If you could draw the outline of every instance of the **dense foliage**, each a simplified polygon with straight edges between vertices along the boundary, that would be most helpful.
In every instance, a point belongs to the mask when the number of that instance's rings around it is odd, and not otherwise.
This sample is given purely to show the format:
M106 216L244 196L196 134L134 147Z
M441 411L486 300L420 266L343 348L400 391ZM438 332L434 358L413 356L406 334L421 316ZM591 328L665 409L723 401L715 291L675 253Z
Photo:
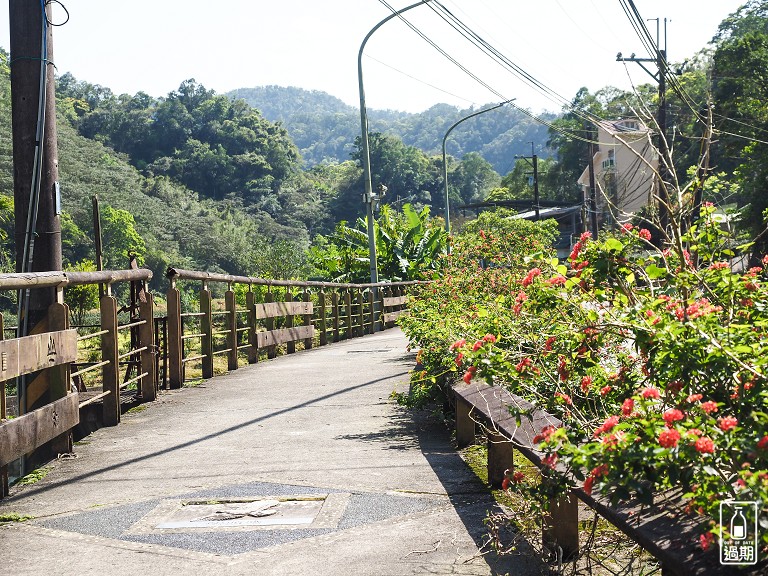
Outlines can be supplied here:
M435 272L439 270L448 245L442 219L430 219L428 206L417 211L407 202L400 213L386 205L382 206L374 225L374 233L379 281L421 280L433 277ZM327 237L318 236L310 250L310 261L314 268L314 275L322 279L343 282L370 282L370 254L366 219L360 218L350 227L344 220L338 224L333 234Z

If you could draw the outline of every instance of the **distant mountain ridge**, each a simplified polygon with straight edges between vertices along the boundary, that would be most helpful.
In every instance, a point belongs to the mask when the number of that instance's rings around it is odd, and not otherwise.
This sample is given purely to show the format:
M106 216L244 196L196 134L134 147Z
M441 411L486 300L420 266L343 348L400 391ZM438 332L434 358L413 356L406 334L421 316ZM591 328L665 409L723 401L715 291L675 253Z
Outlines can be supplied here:
M260 111L268 121L282 123L301 153L307 167L327 161L338 162L349 161L355 139L360 135L360 121L358 109L325 92L292 87L269 86L236 89L225 94L230 98L241 99ZM552 153L546 146L548 135L547 126L533 120L522 112L512 107L505 107L471 119L451 133L447 147L447 153L459 159L468 152L479 152L502 176L513 170L515 155L530 155L532 142L538 155L545 157ZM424 112L415 113L387 110L368 110L370 130L398 136L406 145L417 147L428 154L441 154L444 135L453 123L482 108L461 109L447 104L436 104ZM549 121L557 117L551 113L544 118Z

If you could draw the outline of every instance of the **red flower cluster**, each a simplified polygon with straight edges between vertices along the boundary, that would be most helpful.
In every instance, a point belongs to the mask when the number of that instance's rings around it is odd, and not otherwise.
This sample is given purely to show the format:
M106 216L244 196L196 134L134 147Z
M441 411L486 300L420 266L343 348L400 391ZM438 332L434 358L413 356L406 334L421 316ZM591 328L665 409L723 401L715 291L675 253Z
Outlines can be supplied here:
M713 453L715 448L714 443L712 440L706 437L702 437L696 441L694 446L697 451L701 453Z
M467 384L469 384L474 376L477 370L477 367L473 366L472 366L468 368L463 377L463 381Z
M677 409L670 409L665 411L662 417L669 428L674 424L674 422L682 420L684 417L683 413Z
M641 394L644 399L656 399L660 398L660 393L658 389L652 387L648 387L642 390Z
M602 434L611 430L618 424L620 420L618 416L614 415L605 420L603 424L594 431L594 436L596 437Z
M466 345L466 339L462 339L455 341L449 348L450 351L453 351Z
M700 406L702 410L708 414L718 411L718 407L716 403L713 401L705 401L707 402L703 402Z
M634 400L631 398L626 398L622 405L622 415L626 417L630 417L634 409Z
M642 239L649 242L651 241L651 234L649 230L644 228L641 228L638 233L638 236Z
M591 386L593 382L593 380L592 376L587 375L582 378L581 383L581 388L582 392L587 393Z
M541 433L533 437L533 443L538 443L549 440L551 436L556 430L555 426L549 425L541 429Z
M680 439L680 434L676 429L672 428L667 428L661 432L659 436L658 441L661 446L665 448L670 448L675 447Z
M553 277L546 280L545 283L550 286L564 285L565 284L567 280L564 276L560 275L557 275Z
M767 435L762 438L762 439L758 441L757 446L758 449L763 450L768 450L768 435Z
M721 430L726 432L732 429L738 425L738 421L735 417L729 416L718 419L718 424Z
M532 284L533 280L543 272L538 268L532 268L528 273L522 282L522 287L526 287Z
M583 485L584 491L588 494L592 493L594 483L596 479L607 474L609 470L607 464L602 464L592 470Z
M571 405L573 404L572 399L569 395L562 393L558 391L554 393L555 398L562 398L566 405Z

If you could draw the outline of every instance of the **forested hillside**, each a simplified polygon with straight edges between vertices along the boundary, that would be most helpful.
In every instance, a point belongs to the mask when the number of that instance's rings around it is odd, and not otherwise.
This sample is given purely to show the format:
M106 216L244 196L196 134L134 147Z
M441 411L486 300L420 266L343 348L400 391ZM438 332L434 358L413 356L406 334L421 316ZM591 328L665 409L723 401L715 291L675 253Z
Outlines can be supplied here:
M243 99L259 111L270 121L282 123L299 149L306 165L311 166L324 161L342 162L350 158L353 140L360 135L360 121L359 110L326 93L293 87L265 86L253 88L241 88L227 93L232 99ZM552 153L546 146L548 135L546 126L533 120L513 107L508 106L472 119L451 133L448 149L448 153L459 159L469 152L479 153L489 162L497 173L503 175L514 169L514 155L531 155L531 141L540 156L547 157ZM461 110L448 104L438 104L425 111L417 114L387 110L369 110L369 130L395 136L408 146L414 146L429 155L441 153L443 136L453 123L484 107ZM546 120L554 119L554 115L545 115Z

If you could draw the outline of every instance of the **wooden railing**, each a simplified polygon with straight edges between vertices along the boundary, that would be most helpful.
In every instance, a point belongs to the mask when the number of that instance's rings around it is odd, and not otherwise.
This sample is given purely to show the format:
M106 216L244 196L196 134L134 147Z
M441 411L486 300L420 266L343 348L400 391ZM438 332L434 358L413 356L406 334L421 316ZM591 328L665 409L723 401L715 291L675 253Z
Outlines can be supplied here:
M0 344L0 482L0 498L8 494L8 464L46 444L53 455L72 450L72 429L79 425L85 408L91 417L97 410L101 425L117 425L127 402L154 401L162 380L164 388L180 388L186 379L213 377L214 373L235 369L244 364L368 334L393 326L399 315L406 313L406 288L418 282L362 284L270 280L170 268L168 272L167 315L155 317L153 295L145 288L153 273L145 269L92 272L53 272L22 274L0 274L0 290L55 289L55 303L51 305L44 323L36 329L35 346L24 345L31 350L42 350L45 343L66 333L67 351L44 364L51 384L40 387L37 379L20 387L27 393L20 403L19 418L8 418L5 382L41 367L29 360L24 371L6 371L7 353L21 341L15 338ZM104 294L99 301L99 322L86 326L70 326L69 309L63 298L68 286L101 285ZM122 307L112 294L111 285L121 282L131 282L131 303ZM4 331L0 315L0 341ZM200 284L190 291L190 282ZM43 397L50 401L40 408ZM224 284L225 290L212 289Z
M0 353L0 368L7 365L7 359L15 353L17 362L14 369L0 371L0 498L8 493L8 464L52 441L51 452L71 452L72 440L71 430L79 424L80 409L97 401L101 401L103 425L116 425L120 419L120 391L132 386L137 387L137 394L147 401L155 398L156 386L154 327L152 295L145 289L145 283L153 276L150 270L132 269L116 271L86 272L59 272L0 274L0 290L55 289L55 302L50 305L43 322L33 329L34 335L4 341ZM100 300L100 330L82 335L70 327L69 308L64 302L64 292L68 286L90 285L105 285L105 294ZM45 377L32 379L20 388L19 418L8 419L5 382L33 372L40 372ZM118 310L117 301L111 294L111 284L130 281L140 296L136 309L124 307ZM78 362L78 352L84 342L98 338L101 359L96 362ZM120 366L136 369L137 376L131 377L129 370L121 380ZM128 331L134 332L130 339L120 337ZM120 315L127 313L127 319L122 324L119 320ZM47 362L33 361L46 356ZM90 378L86 386L85 375Z
M167 293L168 313L168 380L170 388L179 388L196 367L204 379L214 375L216 356L226 356L226 370L236 370L241 362L254 363L263 358L274 358L280 350L290 354L295 353L298 346L305 349L371 333L393 326L398 316L404 312L407 304L406 288L419 282L402 282L367 284L274 280L169 268L167 275L171 284ZM181 285L199 281L199 288L191 292L197 307L182 307L182 301L189 302L190 298L182 298ZM215 300L212 294L212 284L227 285L222 298Z

